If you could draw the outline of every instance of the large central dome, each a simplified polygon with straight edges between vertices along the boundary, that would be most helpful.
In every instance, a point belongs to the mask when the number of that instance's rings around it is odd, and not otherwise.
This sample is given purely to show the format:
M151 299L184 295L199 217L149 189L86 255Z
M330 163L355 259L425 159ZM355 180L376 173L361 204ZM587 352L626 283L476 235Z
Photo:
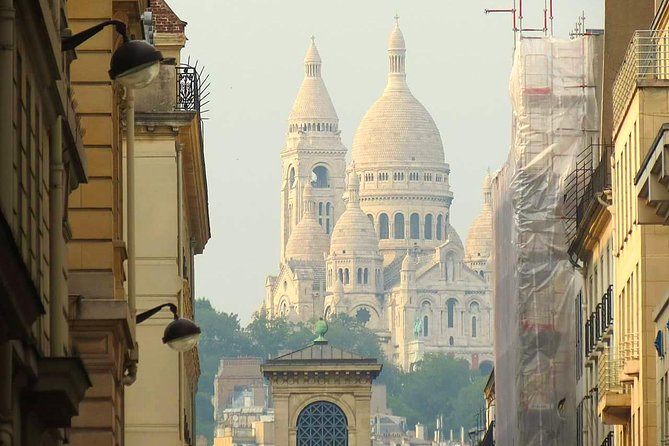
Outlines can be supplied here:
M380 166L394 164L424 164L445 163L442 140L438 128L426 108L413 96L406 83L404 38L398 24L396 24L389 38L389 69L388 82L383 94L372 106L365 115L356 132L352 147L352 158L355 163L361 166L372 164Z

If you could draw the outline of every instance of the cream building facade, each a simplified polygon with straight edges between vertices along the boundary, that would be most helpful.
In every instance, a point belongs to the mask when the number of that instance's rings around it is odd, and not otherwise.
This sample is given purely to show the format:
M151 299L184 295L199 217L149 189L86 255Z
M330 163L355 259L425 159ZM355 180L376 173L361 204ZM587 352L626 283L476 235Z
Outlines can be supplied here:
M153 45L167 58L173 58L174 62L162 64L158 78L147 87L136 92L135 120L136 124L135 155L136 170L137 292L137 313L168 303L176 305L180 316L193 320L194 280L194 256L202 252L210 236L200 105L200 79L196 69L182 63L181 52L186 43L185 25L164 0L151 0L151 22L153 26ZM200 372L197 348L180 354L160 342L165 327L173 318L171 311L164 310L136 326L139 359L136 381L127 389L124 416L126 445L193 445L195 441L194 405L197 382Z
M387 84L383 94L368 111L358 128L353 141L350 166L346 166L346 150L341 141L338 118L321 75L322 61L312 38L305 60L305 76L290 114L286 143L281 152L283 178L281 193L281 258L279 274L267 278L264 309L270 317L286 317L299 322L336 314L347 314L364 323L379 335L388 357L407 370L426 353L439 352L468 360L473 368L486 361L492 364L492 314L488 260L491 250L490 189L489 179L484 184L484 208L471 231L465 246L449 221L453 195L449 185L450 167L445 161L440 133L428 111L412 94L406 81L406 44L397 23L391 32L388 51L389 69Z

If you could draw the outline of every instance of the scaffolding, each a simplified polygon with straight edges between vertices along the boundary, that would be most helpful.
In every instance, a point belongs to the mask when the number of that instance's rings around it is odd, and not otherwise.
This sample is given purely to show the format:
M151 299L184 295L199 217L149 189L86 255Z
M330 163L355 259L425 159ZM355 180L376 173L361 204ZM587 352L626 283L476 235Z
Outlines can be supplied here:
M573 301L580 279L568 257L564 208L566 176L575 168L577 156L598 132L599 117L595 92L595 66L593 36L586 35L567 41L546 37L518 39L515 51L510 87L513 116L512 147L507 161L495 178L493 199L496 380L498 415L496 429L497 443L503 446L561 446L573 443L576 437L575 310Z

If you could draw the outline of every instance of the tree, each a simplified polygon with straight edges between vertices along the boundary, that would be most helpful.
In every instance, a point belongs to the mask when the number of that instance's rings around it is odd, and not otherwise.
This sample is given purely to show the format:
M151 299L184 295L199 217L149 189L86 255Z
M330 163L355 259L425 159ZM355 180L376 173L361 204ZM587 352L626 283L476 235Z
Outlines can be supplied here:
M220 359L225 356L234 357L245 355L250 348L250 342L248 338L241 330L239 318L236 314L216 311L207 299L197 299L194 306L195 318L202 331L198 345L201 373L198 383L196 398L196 409L198 433L206 436L211 440L213 436L214 423L213 416L213 407L211 403L214 379L217 372Z

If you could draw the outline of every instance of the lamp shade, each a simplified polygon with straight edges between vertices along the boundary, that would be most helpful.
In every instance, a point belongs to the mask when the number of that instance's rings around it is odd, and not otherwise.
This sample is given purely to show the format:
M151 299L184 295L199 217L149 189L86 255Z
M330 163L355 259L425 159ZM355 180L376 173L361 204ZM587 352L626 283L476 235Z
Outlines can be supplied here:
M162 341L173 349L182 352L184 352L192 349L198 342L201 330L193 321L185 318L177 318L172 321L165 329Z
M155 79L159 71L159 63L163 58L161 52L157 50L147 42L140 40L130 40L122 44L113 54L111 60L109 74L111 79L116 80L125 86L131 88L142 88L146 86Z

